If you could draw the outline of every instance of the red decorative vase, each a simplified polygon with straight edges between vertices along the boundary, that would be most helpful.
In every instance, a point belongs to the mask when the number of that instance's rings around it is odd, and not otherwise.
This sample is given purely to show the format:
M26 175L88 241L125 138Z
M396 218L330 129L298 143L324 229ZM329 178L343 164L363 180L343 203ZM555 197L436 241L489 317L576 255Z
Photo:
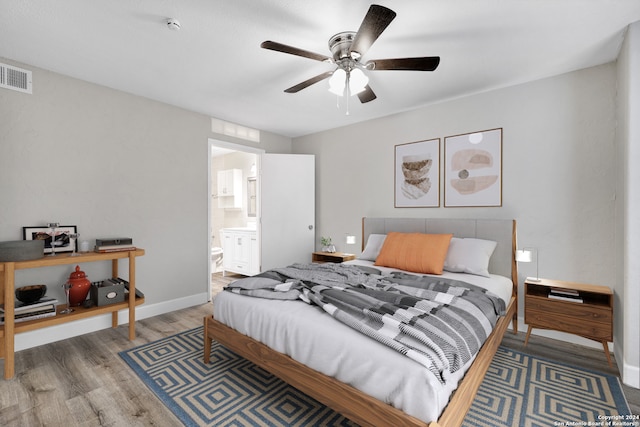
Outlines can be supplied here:
M69 283L72 286L69 290L69 305L73 307L81 305L85 300L90 290L91 283L84 272L80 270L79 264L77 265L74 272L70 273Z

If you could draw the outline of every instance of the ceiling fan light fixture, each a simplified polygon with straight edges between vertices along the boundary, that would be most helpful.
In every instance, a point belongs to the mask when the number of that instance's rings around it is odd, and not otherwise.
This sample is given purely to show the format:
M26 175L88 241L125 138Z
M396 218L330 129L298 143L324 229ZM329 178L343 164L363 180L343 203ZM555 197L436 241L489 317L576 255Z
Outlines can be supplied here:
M354 95L361 92L365 89L367 85L369 80L362 70L357 68L350 71L349 84L350 95Z
M285 90L286 93L295 93L321 81L329 79L329 91L338 97L337 102L347 91L347 115L350 96L357 94L360 102L366 104L378 98L368 84L369 80L365 72L376 70L398 70L433 71L439 66L440 56L377 59L364 62L360 62L372 45L396 17L396 13L392 10L383 6L373 4L369 8L357 32L347 31L337 33L329 39L329 47L332 57L319 54L302 49L267 40L259 45L263 48L331 64L337 67L334 71L327 71L308 79Z
M352 70L348 73L342 68L338 68L329 80L329 91L339 96L343 96L347 87L348 89L348 97L359 93L365 90L369 80L362 70L357 68Z
M343 96L346 85L346 73L344 69L338 68L333 74L329 80L329 91L339 96Z

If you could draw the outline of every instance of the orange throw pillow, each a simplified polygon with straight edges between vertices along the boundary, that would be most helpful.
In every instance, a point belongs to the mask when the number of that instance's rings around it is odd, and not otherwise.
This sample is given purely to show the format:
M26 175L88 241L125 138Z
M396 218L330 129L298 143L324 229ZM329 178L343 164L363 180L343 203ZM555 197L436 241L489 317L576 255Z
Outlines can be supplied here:
M387 235L379 255L375 261L374 265L396 268L417 273L434 274L442 274L445 261L452 234L438 234L406 233L390 232Z

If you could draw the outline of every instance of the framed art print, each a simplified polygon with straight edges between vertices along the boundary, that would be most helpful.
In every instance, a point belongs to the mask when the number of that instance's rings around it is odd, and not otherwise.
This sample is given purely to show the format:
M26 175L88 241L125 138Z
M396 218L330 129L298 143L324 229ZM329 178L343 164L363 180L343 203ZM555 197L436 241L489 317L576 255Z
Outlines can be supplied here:
M489 207L502 205L501 193L502 187L502 128L447 137L444 140L445 161L444 184L444 207Z
M440 151L440 138L431 140L395 145L394 180L395 207L439 207L440 203L439 199Z
M77 226L65 225L57 226L54 231L55 236L52 236L52 229L45 226L27 226L23 227L23 240L44 240L44 253L52 253L52 241L55 242L55 253L68 252L72 252L73 248L69 234L72 233L77 233ZM77 242L73 243L77 246Z

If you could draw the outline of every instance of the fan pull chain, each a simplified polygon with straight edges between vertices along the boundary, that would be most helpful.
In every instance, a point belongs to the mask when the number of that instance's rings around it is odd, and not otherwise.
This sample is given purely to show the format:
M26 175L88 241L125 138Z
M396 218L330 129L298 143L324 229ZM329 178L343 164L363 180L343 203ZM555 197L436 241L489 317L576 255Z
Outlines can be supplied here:
M350 90L350 70L347 70L345 79L346 79L345 89L346 101L346 113L345 115L349 116L349 100L351 95Z

